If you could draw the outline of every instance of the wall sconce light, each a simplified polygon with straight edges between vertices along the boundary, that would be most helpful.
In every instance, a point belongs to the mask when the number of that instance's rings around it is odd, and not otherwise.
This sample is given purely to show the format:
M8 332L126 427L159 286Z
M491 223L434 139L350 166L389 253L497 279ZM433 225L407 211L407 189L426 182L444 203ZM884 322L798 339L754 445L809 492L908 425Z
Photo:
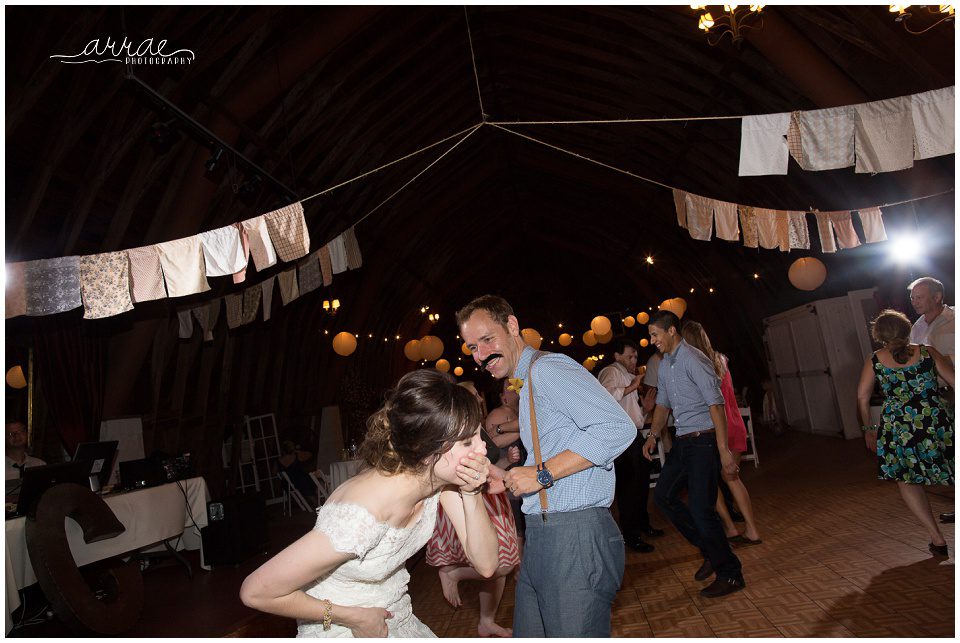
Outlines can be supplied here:
M428 319L431 323L435 323L439 321L439 314L437 313L431 313L428 315Z
M332 315L336 314L340 306L339 299L334 299L332 302L328 300L324 300L322 305L325 312Z

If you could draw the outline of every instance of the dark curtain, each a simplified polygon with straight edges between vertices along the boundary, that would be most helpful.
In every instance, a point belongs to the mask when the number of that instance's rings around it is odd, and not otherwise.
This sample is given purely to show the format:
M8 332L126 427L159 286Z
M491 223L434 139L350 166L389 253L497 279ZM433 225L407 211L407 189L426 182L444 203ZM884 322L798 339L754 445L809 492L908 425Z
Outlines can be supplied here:
M67 452L72 455L80 442L95 440L101 423L104 394L104 362L105 340L96 333L84 328L85 324L68 313L38 318L35 339L35 363L39 389L49 409L52 425L51 429L58 434Z

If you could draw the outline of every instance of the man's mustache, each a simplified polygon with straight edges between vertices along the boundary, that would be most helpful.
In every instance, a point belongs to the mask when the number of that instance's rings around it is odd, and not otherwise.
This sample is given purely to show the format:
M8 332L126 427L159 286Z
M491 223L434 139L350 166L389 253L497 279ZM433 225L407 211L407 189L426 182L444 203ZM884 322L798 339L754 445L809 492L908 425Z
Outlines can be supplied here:
M480 362L480 367L485 370L490 362L498 358L502 358L504 356L501 354L492 354Z

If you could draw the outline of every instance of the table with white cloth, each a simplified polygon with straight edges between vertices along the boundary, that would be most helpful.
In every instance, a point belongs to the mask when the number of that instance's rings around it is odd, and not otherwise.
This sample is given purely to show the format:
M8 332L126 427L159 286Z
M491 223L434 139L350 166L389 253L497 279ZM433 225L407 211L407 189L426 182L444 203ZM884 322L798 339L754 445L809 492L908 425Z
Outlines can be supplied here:
M207 506L210 495L203 477L189 479L134 491L104 495L103 499L126 529L116 537L89 544L85 543L80 526L71 519L65 519L65 533L77 567L123 554L162 544L168 540L179 537L176 549L200 550L202 568L209 569L204 559L200 529L208 525ZM38 582L30 560L26 540L26 518L20 517L6 521L5 545L6 633L12 629L12 614L20 605L18 590Z
M331 492L348 479L356 475L360 470L363 464L363 460L349 460L347 461L340 461L331 463L330 468L330 490Z

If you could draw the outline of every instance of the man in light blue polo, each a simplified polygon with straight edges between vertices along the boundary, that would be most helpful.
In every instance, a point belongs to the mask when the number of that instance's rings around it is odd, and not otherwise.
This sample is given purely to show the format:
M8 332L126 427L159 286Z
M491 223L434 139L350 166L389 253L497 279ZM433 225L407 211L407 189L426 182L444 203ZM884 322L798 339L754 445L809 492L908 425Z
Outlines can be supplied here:
M610 637L612 605L623 576L625 556L623 537L609 511L615 491L614 461L638 435L634 423L597 380L579 364L563 354L537 352L522 342L518 320L504 298L488 295L475 299L456 313L461 335L477 363L497 379L512 378L520 388L520 437L529 454L525 464L508 472L504 482L514 494L523 496L522 510L526 516L525 545L520 574L517 580L513 632L515 637ZM536 468L529 413L531 378L535 387L534 402L543 467ZM547 507L541 506L539 491L546 490Z
M700 592L704 597L713 598L739 591L745 586L740 561L732 551L715 508L720 474L731 476L739 470L728 447L725 411L719 380L709 359L700 351L687 344L681 337L679 319L670 311L661 310L651 316L648 326L651 341L663 355L659 370L657 398L651 430L642 450L647 460L652 460L657 438L665 427L671 409L675 418L676 436L656 485L654 496L655 502L688 541L699 549L704 557L704 563L695 575L695 580L705 580L716 572L717 578ZM680 492L688 488L689 507L680 500Z

